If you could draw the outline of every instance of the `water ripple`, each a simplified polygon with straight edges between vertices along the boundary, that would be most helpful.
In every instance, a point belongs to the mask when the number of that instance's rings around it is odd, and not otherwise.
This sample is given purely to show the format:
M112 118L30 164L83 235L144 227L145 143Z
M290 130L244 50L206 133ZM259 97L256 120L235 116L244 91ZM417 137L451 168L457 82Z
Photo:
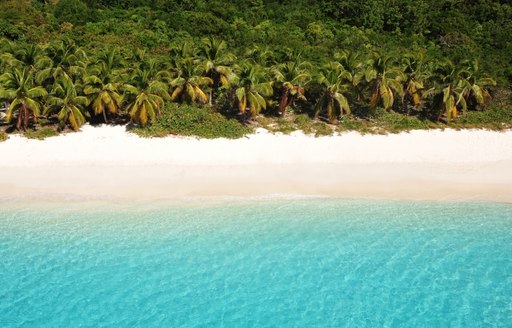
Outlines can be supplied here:
M187 204L168 206L88 206L18 207L5 206L0 218L0 322L2 327L137 326L152 327L171 326L175 327L234 326L263 327L290 326L294 327L327 326L457 326L462 327L505 326L512 321L512 206L504 204L370 202L366 201L326 199L243 200L227 204Z

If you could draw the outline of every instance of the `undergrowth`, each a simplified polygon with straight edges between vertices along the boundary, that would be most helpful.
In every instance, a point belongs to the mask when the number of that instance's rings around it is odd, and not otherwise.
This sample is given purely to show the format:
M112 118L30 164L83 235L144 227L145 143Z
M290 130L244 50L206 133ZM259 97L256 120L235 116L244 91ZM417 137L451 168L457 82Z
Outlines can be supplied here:
M3 131L0 130L0 142L6 141L9 137L9 135Z
M229 119L219 113L208 110L210 109L187 105L169 104L163 111L162 115L153 124L143 127L132 127L131 131L143 137L164 137L170 135L194 136L202 138L226 138L233 139L240 138L253 131L239 122L235 119Z
M27 138L32 139L43 140L49 137L51 137L59 135L59 133L55 128L51 127L42 127L38 126L33 129L29 129L23 132L23 135Z

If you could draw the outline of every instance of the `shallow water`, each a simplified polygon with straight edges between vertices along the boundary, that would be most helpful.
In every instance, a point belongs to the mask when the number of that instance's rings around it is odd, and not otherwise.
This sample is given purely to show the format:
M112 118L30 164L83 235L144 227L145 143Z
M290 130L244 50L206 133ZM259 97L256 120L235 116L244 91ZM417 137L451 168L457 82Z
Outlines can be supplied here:
M453 326L457 327L508 326L512 320L512 204L431 203L423 202L412 203L326 199L253 200L244 201L167 204L53 204L45 206L2 203L0 214L0 327L136 326L151 327L173 326L196 327L212 326L247 327L429 326Z

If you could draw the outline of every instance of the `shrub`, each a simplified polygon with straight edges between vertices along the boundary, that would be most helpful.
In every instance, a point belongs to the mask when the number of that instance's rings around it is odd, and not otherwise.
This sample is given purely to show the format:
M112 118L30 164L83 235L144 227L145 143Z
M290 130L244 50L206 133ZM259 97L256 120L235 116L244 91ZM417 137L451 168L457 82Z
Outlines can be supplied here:
M28 130L23 133L23 135L27 138L32 139L43 140L49 137L51 137L59 135L59 134L54 128L50 127L36 127L38 128Z
M2 142L8 139L9 138L8 134L3 131L0 131L0 142Z
M418 129L428 129L434 127L434 123L428 120L412 116L408 116L394 112L388 112L384 110L378 110L376 114L376 118L380 126L385 130L392 133L396 133L404 131L408 131Z
M203 138L228 138L233 139L242 137L253 131L234 119L228 119L219 113L211 111L207 108L203 108L190 105L183 105L171 104L166 107L162 116L154 123L145 127L141 127L133 128L132 131L141 136L146 137L164 137L170 135L174 135L195 136Z

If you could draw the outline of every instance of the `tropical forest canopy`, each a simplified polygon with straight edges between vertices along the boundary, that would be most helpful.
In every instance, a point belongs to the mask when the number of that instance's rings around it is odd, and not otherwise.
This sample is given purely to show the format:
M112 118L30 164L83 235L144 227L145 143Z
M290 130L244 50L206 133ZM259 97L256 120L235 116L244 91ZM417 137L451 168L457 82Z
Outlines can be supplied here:
M345 115L363 118L373 116L379 109L435 121L442 118L447 122L469 110L482 110L495 93L509 92L512 81L512 6L508 0L280 0L231 0L1 0L0 5L0 98L8 105L7 120L23 130L42 116L59 120L62 125L76 129L87 120L110 121L126 113L133 123L144 125L157 121L168 102L191 105L226 115L234 111L254 117L262 112L279 115L288 110L320 116L333 123Z

